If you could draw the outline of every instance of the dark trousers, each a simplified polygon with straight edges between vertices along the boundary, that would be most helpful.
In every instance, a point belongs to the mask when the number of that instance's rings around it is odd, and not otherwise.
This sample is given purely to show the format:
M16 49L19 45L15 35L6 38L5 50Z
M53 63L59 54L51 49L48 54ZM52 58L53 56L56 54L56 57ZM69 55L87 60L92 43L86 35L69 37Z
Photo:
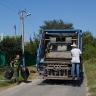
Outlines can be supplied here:
M13 77L15 78L16 82L17 83L18 83L18 79L19 73L19 68L14 68L14 72Z

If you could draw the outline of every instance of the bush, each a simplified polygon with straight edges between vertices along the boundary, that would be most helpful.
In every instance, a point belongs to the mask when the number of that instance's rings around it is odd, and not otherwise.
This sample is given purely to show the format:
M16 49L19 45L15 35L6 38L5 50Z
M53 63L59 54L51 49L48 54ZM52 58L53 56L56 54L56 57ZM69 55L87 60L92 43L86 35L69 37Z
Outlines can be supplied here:
M85 49L84 50L83 55L83 59L84 61L87 60L96 58L96 39L92 34L91 32L87 31L85 32L83 32L83 41Z
M87 60L96 58L96 51L95 47L91 46L87 44L86 46L85 44L85 51L83 52L83 56L84 60Z

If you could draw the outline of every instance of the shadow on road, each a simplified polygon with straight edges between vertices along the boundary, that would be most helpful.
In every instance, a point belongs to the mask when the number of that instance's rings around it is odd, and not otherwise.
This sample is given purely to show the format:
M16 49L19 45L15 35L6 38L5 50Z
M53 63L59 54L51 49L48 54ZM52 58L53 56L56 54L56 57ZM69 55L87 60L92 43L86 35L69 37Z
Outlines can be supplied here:
M51 80L47 79L42 82L39 84L37 85L45 85L43 86L48 85L61 85L72 86L76 86L81 87L79 86L83 83L84 77L83 73L84 74L83 72L81 77L83 77L79 80Z
M27 81L29 80L25 81L19 81L19 83L22 83L23 82L27 84L27 83L31 83L33 81Z
M26 83L31 83L33 81L23 81Z

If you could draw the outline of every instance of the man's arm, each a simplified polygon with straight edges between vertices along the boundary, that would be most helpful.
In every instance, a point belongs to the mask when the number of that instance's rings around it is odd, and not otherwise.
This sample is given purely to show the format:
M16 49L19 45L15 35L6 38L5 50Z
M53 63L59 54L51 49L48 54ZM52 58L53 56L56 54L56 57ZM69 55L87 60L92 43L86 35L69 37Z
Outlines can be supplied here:
M81 58L82 54L82 53L80 49L79 50L79 55Z
M10 62L10 67L12 67L12 62Z
M19 59L19 66L23 67L22 66L21 61Z
M82 55L83 54L79 54L80 58Z
M14 60L11 60L10 65L10 67L13 67Z
M20 66L22 67L21 63Z

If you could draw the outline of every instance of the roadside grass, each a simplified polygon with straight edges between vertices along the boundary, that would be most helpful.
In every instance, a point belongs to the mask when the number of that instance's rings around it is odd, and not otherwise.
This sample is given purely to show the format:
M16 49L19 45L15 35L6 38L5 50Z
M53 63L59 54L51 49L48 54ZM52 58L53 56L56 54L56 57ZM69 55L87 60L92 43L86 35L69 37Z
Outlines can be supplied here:
M91 96L96 96L96 60L92 60L88 61L84 63L86 75L87 77L87 84L89 88L89 93L90 91Z
M4 75L6 71L8 68L8 66L0 66L0 90L4 89L8 87L8 88L12 86L15 86L16 85L14 81L14 79L7 80L9 79L4 78ZM36 70L35 66L30 66L26 68L30 69L29 70L29 72L32 71L34 72L32 74L31 72L28 78L28 80L31 80L37 76ZM19 73L19 78L18 78L20 83L21 83L25 80L23 78Z
M11 84L7 82L6 82L4 78L5 69L6 71L8 67L6 65L5 67L1 66L0 66L0 87L7 86Z

